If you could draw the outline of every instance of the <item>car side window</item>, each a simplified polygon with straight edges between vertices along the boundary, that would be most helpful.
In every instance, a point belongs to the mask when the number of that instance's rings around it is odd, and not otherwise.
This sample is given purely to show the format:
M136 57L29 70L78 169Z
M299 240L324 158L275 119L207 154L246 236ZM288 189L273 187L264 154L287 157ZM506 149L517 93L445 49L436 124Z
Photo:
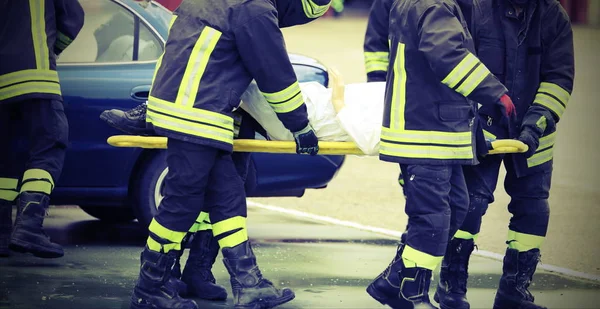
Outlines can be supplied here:
M140 20L124 7L110 0L79 0L86 14L84 25L78 36L66 50L62 53L57 61L59 63L110 63L129 62L138 60L153 60L158 58L162 52L162 45L147 27Z

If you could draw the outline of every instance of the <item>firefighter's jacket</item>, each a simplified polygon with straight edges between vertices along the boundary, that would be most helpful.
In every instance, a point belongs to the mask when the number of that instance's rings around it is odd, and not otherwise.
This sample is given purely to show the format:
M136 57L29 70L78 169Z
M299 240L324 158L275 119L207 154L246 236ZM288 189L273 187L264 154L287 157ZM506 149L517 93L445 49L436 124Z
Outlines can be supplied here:
M84 23L84 11L77 0L24 0L10 1L0 1L0 104L28 99L51 99L62 100L61 91L58 75L56 71L56 58L77 36Z
M147 121L151 123L159 134L221 149L227 151L232 151L234 131L232 112L240 105L240 97L254 78L261 91L289 131L299 131L308 125L307 112L295 73L285 48L284 39L279 26L309 21L326 12L329 2L321 6L314 0L297 1L301 8L279 4L288 20L279 21L276 3L270 0L236 0L192 1L184 0L174 13L164 53L158 62L148 102Z
M478 124L475 115L477 106L475 101L494 108L500 108L499 99L508 91L474 54L475 49L465 21L458 6L454 1L444 0L406 0L395 2L391 10L390 19L391 56L388 72L383 123L380 148L380 156L381 160L412 164L477 164L475 143Z
M517 110L517 119L509 123L501 121L497 111L484 106L479 110L484 122L483 126L489 138L517 138L523 127L533 131L540 137L540 144L535 154L528 159L519 154L510 156L519 176L542 171L551 171L555 138L556 124L562 116L568 103L573 88L574 72L574 57L572 28L567 14L558 1L554 0L530 1L519 18L514 8L508 1L502 0L474 0L473 22L471 28L479 58L506 86Z
M390 10L394 0L374 0L371 7L363 46L365 67L368 82L385 81L387 74L387 70L389 63L389 46L388 35Z

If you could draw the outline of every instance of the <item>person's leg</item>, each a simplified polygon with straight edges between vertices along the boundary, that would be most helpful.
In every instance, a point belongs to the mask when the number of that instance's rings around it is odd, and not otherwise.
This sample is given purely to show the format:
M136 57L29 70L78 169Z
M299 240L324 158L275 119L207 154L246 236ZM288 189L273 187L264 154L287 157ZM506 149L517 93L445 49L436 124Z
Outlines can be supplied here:
M479 165L462 167L464 183L468 192L464 191L463 185L453 186L451 197L451 203L455 208L460 209L451 224L451 233L454 237L449 242L440 271L440 278L434 298L444 308L468 309L470 306L466 297L469 259L474 248L476 239L480 230L482 218L486 211L489 203L493 202L493 194L497 182L500 165L502 161L502 156L487 156ZM460 216L464 216L464 221L460 222ZM468 198L464 198L464 193L468 194Z
M237 170L230 154L221 153L211 174L211 180L206 201L212 224L213 234L222 250L223 261L230 275L235 308L252 308L260 306L270 308L289 301L293 299L295 295L292 291L286 288L280 290L274 287L270 281L262 277L256 258L249 242L246 227L247 208L243 182Z
M16 163L15 156L16 152L14 148L15 141L14 137L16 133L13 129L13 124L16 119L15 110L16 104L0 104L0 141L0 147L5 150L0 151L0 257L4 257L9 256L10 252L9 248L10 236L12 228L12 208L18 195L19 170Z
M545 308L534 303L534 298L528 289L533 278L540 256L540 248L545 238L548 228L550 211L548 201L551 182L552 170L544 171L522 177L517 177L511 160L506 160L507 176L505 180L505 188L511 199L507 209L512 215L509 225L509 231L507 241L508 247L506 251L503 263L503 272L494 303L494 309L525 307L530 308Z
M68 140L68 125L62 102L57 100L47 100L35 99L19 103L21 114L29 131L29 156L21 182L20 191L17 203L18 212L11 238L10 246L11 250L22 252L30 252L39 257L48 258L62 257L64 253L61 246L50 241L43 229L43 220L49 206L50 195L62 171Z
M171 271L182 248L183 239L194 224L200 213L205 208L207 191L211 172L214 168L220 150L214 148L169 138L167 153L167 164L169 171L165 180L164 195L157 212L149 227L149 234L146 247L141 255L141 265L139 278L132 294L131 307L136 309L141 308L197 308L195 302L179 297L178 292L172 284L172 275Z

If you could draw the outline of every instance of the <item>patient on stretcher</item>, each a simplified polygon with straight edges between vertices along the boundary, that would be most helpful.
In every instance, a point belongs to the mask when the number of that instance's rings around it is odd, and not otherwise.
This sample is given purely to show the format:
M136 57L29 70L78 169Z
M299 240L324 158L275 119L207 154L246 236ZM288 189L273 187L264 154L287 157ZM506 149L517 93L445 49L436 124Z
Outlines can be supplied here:
M338 79L332 79L332 88L327 88L316 82L299 83L307 109L309 120L314 129L319 141L353 141L366 155L374 155L378 153L384 103L385 87L385 82L349 84L345 85ZM270 140L294 140L291 132L286 129L260 91L254 81L242 96L242 103L239 107L251 115L266 131Z

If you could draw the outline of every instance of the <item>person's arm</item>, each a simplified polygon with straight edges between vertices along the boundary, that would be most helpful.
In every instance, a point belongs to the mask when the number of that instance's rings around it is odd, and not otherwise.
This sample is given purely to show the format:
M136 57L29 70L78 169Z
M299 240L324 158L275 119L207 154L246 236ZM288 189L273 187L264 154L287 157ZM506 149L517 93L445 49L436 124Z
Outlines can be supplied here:
M364 50L364 56L365 68L367 76L367 82L386 81L387 74L387 70L389 63L389 44L388 40L389 28L389 17L392 0L374 0L370 10L363 48Z
M533 155L539 143L539 139L548 128L553 128L562 116L570 99L574 81L574 58L573 35L571 24L568 16L558 3L542 20L546 26L543 38L547 45L544 49L540 74L541 80L535 99L523 118L520 137L530 148L526 156Z
M417 21L417 28L419 39L419 50L424 53L434 73L438 76L442 83L464 96L483 105L500 105L501 98L505 98L508 91L504 85L496 78L478 58L466 48L464 40L467 34L459 20L452 11L445 3L436 2L424 8L411 10L412 17Z
M254 16L248 21L236 26L234 30L235 40L242 60L246 68L255 80L260 90L285 127L293 133L298 146L297 153L308 153L314 156L318 150L318 140L309 123L306 106L293 68L286 50L283 36L278 26L277 14L274 9Z
M54 0L54 4L56 15L57 36L54 48L54 53L59 56L72 42L76 38L84 24L84 12L82 7L77 0Z

